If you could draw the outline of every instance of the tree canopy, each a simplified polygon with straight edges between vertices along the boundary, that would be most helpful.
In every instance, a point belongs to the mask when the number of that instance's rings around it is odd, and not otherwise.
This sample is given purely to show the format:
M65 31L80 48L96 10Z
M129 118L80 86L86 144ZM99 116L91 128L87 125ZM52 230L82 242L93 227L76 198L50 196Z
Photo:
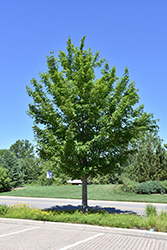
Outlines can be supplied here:
M13 144L11 146L9 150L13 152L16 156L18 158L34 157L34 148L32 144L26 139L27 140L18 140Z
M157 134L147 133L137 142L136 146L135 144L136 149L136 153L130 157L128 166L127 166L125 171L128 175L131 180L134 180L138 182L143 182L151 180L162 181L167 179L167 151L165 147L163 145L162 141Z
M2 192L9 191L11 187L10 184L10 177L9 179L7 172L8 174L8 170L3 168L4 167L0 166L0 192Z
M33 78L31 81L32 88L27 86L28 95L33 98L33 103L29 104L29 116L34 119L34 124L33 128L38 145L38 149L42 158L55 161L63 172L74 178L81 178L85 184L88 176L94 177L98 174L106 174L115 172L120 164L126 161L131 151L129 144L132 140L139 138L141 132L146 131L155 127L155 121L152 114L147 114L144 110L144 105L137 106L139 99L138 91L135 87L135 83L130 81L128 69L126 67L123 76L119 79L116 75L116 67L110 68L108 61L99 58L99 50L94 55L91 49L85 50L85 37L82 38L80 46L76 48L72 43L69 36L67 43L67 52L60 51L57 59L52 51L47 58L47 65L48 69L46 73L40 73L40 82ZM101 77L97 78L95 72L97 68L101 69Z
M24 175L22 171L21 167L17 158L14 153L8 150L5 150L3 155L0 158L0 164L3 168L8 170L8 177L10 178L10 182L13 187L15 187L22 184Z

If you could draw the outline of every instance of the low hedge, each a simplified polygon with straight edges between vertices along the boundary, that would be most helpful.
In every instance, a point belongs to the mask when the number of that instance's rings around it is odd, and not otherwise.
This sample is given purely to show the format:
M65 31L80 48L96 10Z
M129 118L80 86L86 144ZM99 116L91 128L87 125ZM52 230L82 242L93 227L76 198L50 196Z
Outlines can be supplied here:
M165 191L167 194L167 180L162 181L160 182L162 187Z
M148 182L143 182L139 184L136 186L134 191L136 192L134 193L143 194L148 194L159 193L164 194L165 192L164 188L160 185L162 184L156 181L146 181Z

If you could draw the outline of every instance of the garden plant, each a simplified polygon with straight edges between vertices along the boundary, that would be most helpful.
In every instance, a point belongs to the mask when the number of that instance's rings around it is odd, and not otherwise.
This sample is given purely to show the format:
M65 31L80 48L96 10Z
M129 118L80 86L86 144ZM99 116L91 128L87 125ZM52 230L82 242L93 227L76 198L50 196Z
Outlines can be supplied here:
M145 218L141 216L134 214L114 214L116 213L111 214L103 210L91 210L90 209L88 213L84 213L80 210L43 210L29 207L27 204L19 204L15 205L12 205L9 207L5 205L0 205L0 218L15 218L22 219L39 220L45 222L45 221L58 222L75 223L95 225L110 227L126 228L146 230L152 230L162 232L167 232L167 214L164 210L158 215L155 208L151 204L146 208L146 212L147 216Z

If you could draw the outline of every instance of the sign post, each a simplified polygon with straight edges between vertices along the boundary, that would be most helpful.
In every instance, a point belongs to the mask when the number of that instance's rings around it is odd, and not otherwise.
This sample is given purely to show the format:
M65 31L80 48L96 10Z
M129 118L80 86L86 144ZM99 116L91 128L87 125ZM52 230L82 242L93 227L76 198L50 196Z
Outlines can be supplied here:
M52 172L51 171L47 171L47 179L49 179L49 187L50 185L50 179L52 179Z

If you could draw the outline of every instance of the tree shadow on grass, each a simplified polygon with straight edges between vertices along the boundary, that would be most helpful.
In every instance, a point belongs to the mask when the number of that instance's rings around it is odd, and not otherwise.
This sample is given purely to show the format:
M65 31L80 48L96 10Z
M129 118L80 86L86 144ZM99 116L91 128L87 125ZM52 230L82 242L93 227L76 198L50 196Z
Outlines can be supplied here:
M92 206L88 206L88 211L91 210L99 211L100 210L104 210L109 213L114 214L138 214L134 212L135 211L129 210L125 210L117 209L114 207L108 207ZM65 210L82 210L82 206L80 205L76 206L72 205L62 205L64 206L55 205L55 206L47 208L44 209L47 210L60 210L58 211Z

